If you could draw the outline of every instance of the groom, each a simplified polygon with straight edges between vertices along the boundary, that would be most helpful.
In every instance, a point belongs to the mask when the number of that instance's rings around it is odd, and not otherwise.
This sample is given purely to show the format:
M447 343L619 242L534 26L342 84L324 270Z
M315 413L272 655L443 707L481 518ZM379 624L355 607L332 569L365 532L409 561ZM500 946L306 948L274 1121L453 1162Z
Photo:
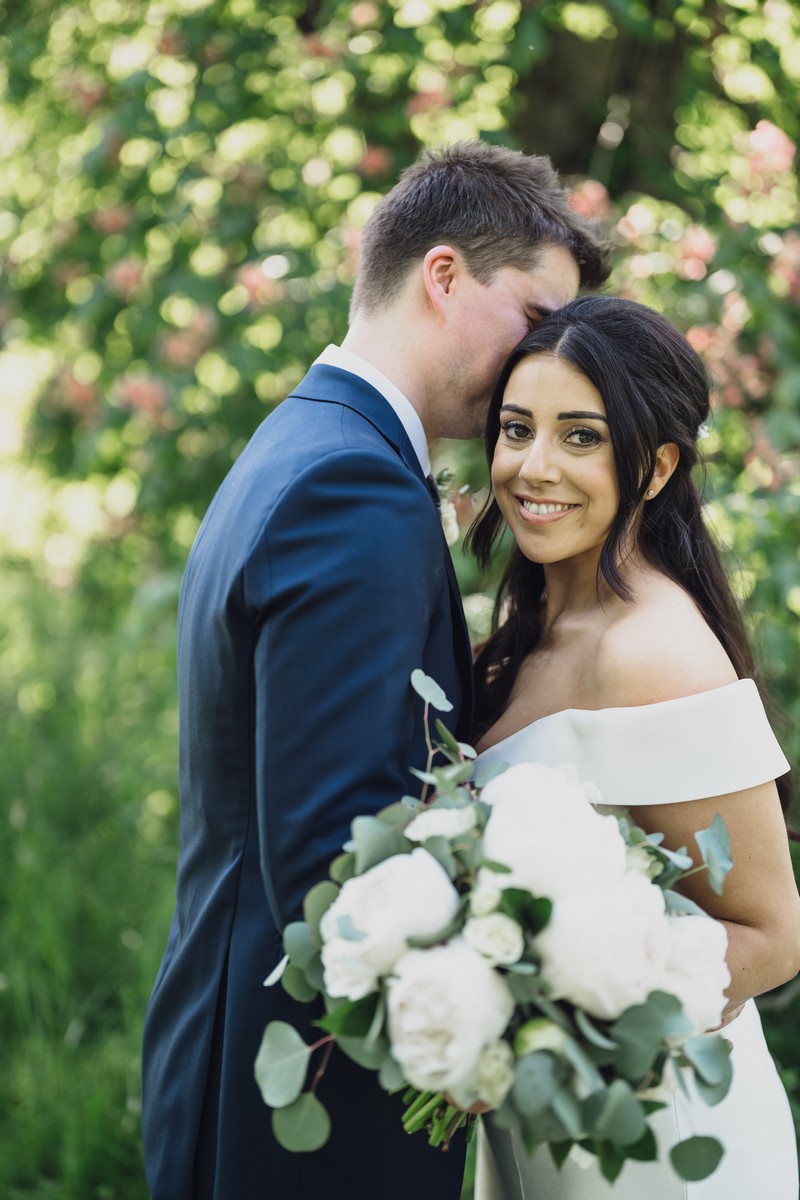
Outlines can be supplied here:
M535 321L607 276L597 235L571 210L548 160L474 142L423 156L379 204L364 232L350 328L342 347L329 346L295 390L259 428L216 495L193 546L179 601L179 654L181 836L175 916L146 1019L144 1041L143 1128L147 1178L156 1200L459 1200L464 1145L444 1153L401 1131L399 1098L383 1094L374 1076L335 1051L318 1092L333 1119L330 1143L314 1154L288 1154L271 1137L270 1114L254 1082L253 1066L264 1027L272 1019L288 1020L313 1042L316 1011L261 983L282 955L281 929L300 915L305 892L325 876L356 815L377 811L414 787L407 768L426 761L421 703L408 682L417 666L440 682L455 706L447 720L458 737L470 736L471 654L455 579L431 488L428 442L481 435L488 401L503 360Z

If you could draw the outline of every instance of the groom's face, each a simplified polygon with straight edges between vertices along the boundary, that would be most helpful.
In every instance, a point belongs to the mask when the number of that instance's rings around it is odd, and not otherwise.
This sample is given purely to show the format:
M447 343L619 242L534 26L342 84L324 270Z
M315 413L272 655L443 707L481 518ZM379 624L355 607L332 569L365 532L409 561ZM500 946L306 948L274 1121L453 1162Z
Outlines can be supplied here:
M558 244L543 247L535 266L527 271L512 267L500 267L486 285L471 277L461 295L461 309L457 323L453 326L447 355L448 373L447 389L452 407L447 416L447 437L475 437L483 433L489 401L501 370L508 356L522 338L549 313L562 307L577 295L580 282L579 268L569 251Z

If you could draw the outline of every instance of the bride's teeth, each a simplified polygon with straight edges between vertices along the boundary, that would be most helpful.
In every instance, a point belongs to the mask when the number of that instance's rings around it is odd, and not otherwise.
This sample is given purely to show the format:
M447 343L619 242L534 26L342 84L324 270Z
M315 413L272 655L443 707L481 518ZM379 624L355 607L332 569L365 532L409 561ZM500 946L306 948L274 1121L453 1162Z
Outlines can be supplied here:
M522 500L522 504L525 509L535 515L548 515L565 511L574 506L566 504L539 503Z

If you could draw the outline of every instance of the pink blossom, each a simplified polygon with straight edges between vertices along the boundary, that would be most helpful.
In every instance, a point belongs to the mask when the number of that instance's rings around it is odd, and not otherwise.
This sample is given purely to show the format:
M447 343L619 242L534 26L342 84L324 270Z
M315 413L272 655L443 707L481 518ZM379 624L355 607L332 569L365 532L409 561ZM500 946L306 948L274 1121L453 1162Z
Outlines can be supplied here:
M252 310L265 307L276 299L280 290L276 281L269 278L263 273L259 264L255 262L248 262L239 267L236 273L236 282L245 288L248 294L248 305Z
M105 280L107 288L120 299L127 302L137 291L143 283L144 272L143 263L133 258L125 258L112 265L106 272Z
M749 159L752 170L761 175L767 174L772 175L791 170L796 152L796 147L789 137L780 129L769 121L761 119L749 136L750 155Z
M118 205L98 210L91 216L91 223L94 229L104 235L110 235L122 232L129 226L132 216L132 211L129 205Z
M350 19L353 25L359 28L363 28L375 24L379 15L378 8L367 0L359 0L350 11Z
M131 410L144 413L152 417L159 417L166 406L167 398L167 390L165 384L155 376L139 374L125 376L119 382L117 390L120 404Z
M609 193L605 186L598 181L591 179L585 179L573 190L569 198L570 207L581 215L589 219L595 219L605 217L609 210Z
M449 108L450 102L443 88L438 89L420 92L411 97L406 106L406 113L408 117L436 109Z
M391 167L393 159L391 154L385 147L374 145L367 147L364 153L356 166L356 170L365 177L381 176L387 173Z

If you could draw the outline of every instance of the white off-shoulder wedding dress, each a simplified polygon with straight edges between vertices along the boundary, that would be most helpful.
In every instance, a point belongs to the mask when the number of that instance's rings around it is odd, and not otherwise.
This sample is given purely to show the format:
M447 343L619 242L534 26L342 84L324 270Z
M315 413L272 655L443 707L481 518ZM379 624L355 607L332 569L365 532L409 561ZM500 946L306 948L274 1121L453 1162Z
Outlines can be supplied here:
M660 1155L656 1163L627 1162L613 1186L604 1181L594 1160L569 1158L559 1172L545 1147L528 1157L520 1141L485 1118L480 1131L475 1200L798 1200L798 1169L794 1128L788 1100L766 1045L756 1004L751 1000L724 1034L733 1044L733 1081L727 1097L713 1108L676 1090L667 1106L652 1118ZM596 783L605 803L629 807L696 800L750 788L783 775L789 766L771 730L754 681L742 679L730 685L690 697L639 707L565 711L546 716L482 752L480 765L534 761L551 765L576 764L580 780ZM692 1184L679 1179L668 1162L670 1147L693 1134L716 1136L725 1148L721 1164L708 1179Z

